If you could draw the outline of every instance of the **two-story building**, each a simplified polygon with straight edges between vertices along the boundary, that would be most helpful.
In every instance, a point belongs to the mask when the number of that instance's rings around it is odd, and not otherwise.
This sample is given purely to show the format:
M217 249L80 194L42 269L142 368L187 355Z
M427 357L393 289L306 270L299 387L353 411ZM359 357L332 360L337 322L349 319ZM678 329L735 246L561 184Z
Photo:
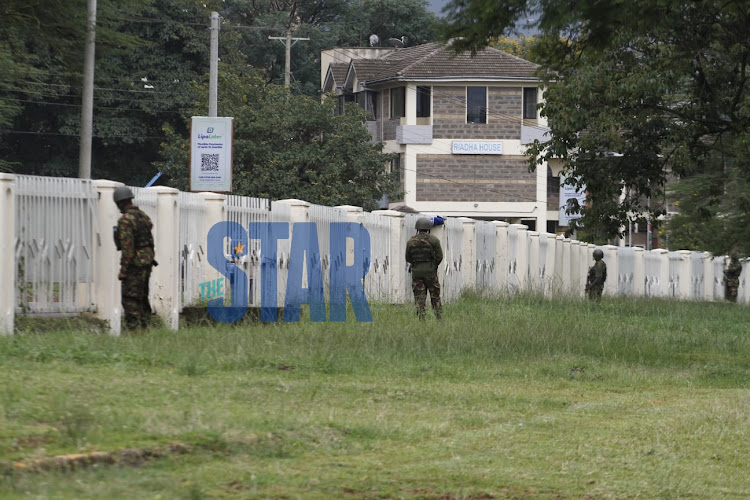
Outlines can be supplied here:
M335 92L340 102L355 101L369 112L367 125L375 141L384 141L386 152L397 152L399 160L390 166L401 175L404 200L390 200L390 208L404 205L424 213L521 222L536 230L554 232L558 230L559 204L559 168L539 165L533 173L529 171L528 157L524 153L526 146L536 138L542 139L548 129L538 110L542 94L535 64L490 47L471 57L469 53L455 54L448 48L435 42L407 48L337 48L322 52L322 92Z

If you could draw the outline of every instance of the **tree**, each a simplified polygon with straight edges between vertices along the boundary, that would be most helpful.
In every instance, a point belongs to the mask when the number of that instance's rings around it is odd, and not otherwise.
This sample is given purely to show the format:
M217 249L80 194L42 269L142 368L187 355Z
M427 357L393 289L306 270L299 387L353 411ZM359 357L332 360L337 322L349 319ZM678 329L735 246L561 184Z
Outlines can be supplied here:
M733 140L722 140L721 149L717 154L712 155L700 171L693 171L670 189L669 196L679 211L669 219L666 229L666 235L670 247L683 249L708 251L716 255L750 255L750 180L746 172L741 171L731 160L737 156Z
M489 45L492 47L520 58L534 62L535 54L531 51L537 40L534 36L526 36L522 35L518 37L501 37L493 41Z
M321 103L318 99L291 94L284 88L268 84L256 73L235 74L225 66L220 73L220 84L224 97L219 104L219 114L234 116L233 193L243 195L275 199L296 198L323 205L353 204L369 210L376 208L376 202L384 193L392 197L398 195L398 184L384 168L391 156L382 153L382 144L373 144L365 127L362 111L352 104L345 114L334 116L335 99L328 99ZM182 135L170 134L170 140L163 145L164 169L180 188L186 188L189 177L188 167L189 143Z
M428 11L426 0L334 0L330 1L310 0L252 0L229 0L221 15L226 18L225 30L236 29L242 39L240 49L254 67L264 69L267 82L280 83L284 80L285 45L275 40L268 40L268 36L284 36L287 30L291 28L294 36L311 38L293 46L291 59L292 85L295 92L318 97L320 88L320 51L334 47L360 46L369 45L369 35L377 34L383 46L390 37L405 38L410 46L434 40L433 26L437 20L436 16Z
M204 76L208 68L208 36L204 27L208 22L208 8L195 0L147 0L119 1L98 1L92 176L143 184L156 172L150 164L157 156L163 122L174 123L187 106L192 108L196 98L192 93L191 82ZM80 121L83 53L87 13L85 0L59 3L47 0L17 2L12 0L9 9L10 19L0 18L0 31L11 58L10 78L3 83L9 94L5 99L19 104L12 115L5 115L12 131L2 135L0 146L12 169L19 173L48 175L75 176L77 171ZM203 26L194 26L195 21L204 22Z
M614 2L587 0L573 4L561 0L517 1L498 3L487 0L455 0L450 4L447 21L441 28L442 37L464 35L455 48L476 49L488 43L488 37L504 33L530 8L539 9L542 35L534 48L535 60L544 66L543 79L548 86L541 114L548 118L553 140L530 147L534 163L561 157L570 180L587 189L589 204L583 209L581 222L595 238L616 236L634 214L646 212L649 199L661 198L669 173L683 178L718 164L713 160L719 154L745 176L750 170L750 107L747 66L750 55L750 11L747 0L682 0ZM736 146L730 150L719 146L730 139ZM652 203L652 217L663 208ZM619 197L623 192L630 194L621 204Z

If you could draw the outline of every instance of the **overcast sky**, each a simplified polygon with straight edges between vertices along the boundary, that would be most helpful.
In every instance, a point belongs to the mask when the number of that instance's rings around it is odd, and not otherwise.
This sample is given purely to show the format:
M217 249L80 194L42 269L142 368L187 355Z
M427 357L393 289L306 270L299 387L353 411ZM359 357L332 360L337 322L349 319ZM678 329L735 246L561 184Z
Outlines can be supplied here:
M439 16L442 16L441 11L444 6L450 1L448 0L427 0L429 10ZM527 36L531 36L536 34L536 30L523 27L521 22L518 24L522 26L518 28L519 32Z
M441 11L444 5L448 4L448 0L427 0L428 2L428 9L432 12L438 15L441 15Z

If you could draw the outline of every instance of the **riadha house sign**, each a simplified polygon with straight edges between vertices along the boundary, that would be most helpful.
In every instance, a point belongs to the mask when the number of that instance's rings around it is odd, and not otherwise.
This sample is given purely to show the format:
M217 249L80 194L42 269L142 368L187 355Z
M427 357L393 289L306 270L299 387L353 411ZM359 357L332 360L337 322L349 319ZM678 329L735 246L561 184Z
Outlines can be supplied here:
M490 155L499 155L503 154L503 141L452 141L452 154Z

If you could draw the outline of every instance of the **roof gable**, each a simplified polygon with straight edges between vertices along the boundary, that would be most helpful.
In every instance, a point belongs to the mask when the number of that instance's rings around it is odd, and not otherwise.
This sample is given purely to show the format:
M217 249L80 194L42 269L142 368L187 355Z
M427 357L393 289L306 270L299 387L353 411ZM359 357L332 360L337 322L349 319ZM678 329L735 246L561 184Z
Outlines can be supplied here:
M358 81L372 83L407 79L411 80L450 79L537 79L538 65L493 48L487 48L477 53L473 58L469 52L456 54L446 46L436 43L430 43L417 46L398 49L376 59L352 59L347 78L347 86L351 81L353 71Z

